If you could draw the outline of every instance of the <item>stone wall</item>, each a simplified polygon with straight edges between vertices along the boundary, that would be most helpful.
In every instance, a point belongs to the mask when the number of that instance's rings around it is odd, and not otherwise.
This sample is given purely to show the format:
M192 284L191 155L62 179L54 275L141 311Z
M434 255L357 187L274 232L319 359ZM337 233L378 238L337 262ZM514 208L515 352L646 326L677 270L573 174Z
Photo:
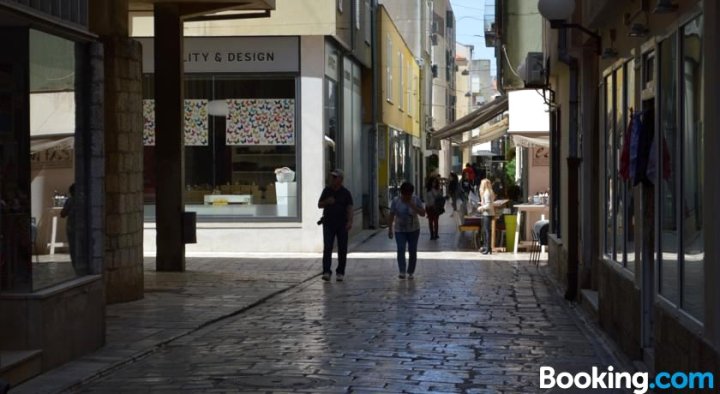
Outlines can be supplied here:
M6 316L13 317L2 322L4 326L0 333L0 342L5 350L42 349L42 370L46 371L98 349L105 344L105 304L103 298L103 284L100 275L86 276L46 289L32 293L4 294L0 296L0 308Z
M564 247L562 240L557 238L552 233L548 237L548 264L552 274L557 281L562 284L563 291L567 289L567 251Z
M698 334L694 333L681 324L676 317L666 311L663 307L656 305L654 309L655 322L654 326L655 344L655 371L682 371L715 372L720 370L720 354L708 343L703 340Z
M106 208L105 225L106 230L105 247L105 275L107 303L111 303L135 300L143 297L143 144L142 90L141 69L142 60L141 45L136 41L122 37L103 37L105 52L105 173Z
M614 263L599 259L596 262L599 274L599 287L598 291L599 303L599 323L602 328L622 350L630 358L635 360L643 358L641 343L641 293L634 285L634 281L623 275L616 268L609 265Z

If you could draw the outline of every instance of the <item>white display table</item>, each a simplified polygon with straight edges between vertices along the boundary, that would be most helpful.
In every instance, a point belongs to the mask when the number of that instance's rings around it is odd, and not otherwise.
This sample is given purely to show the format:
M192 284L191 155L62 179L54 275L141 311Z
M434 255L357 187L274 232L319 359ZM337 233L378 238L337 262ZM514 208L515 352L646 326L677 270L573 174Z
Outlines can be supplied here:
M228 195L224 194L212 194L208 195L204 195L203 201L205 205L219 204L251 204L252 199L252 195L248 194L232 194Z
M52 217L51 222L51 229L50 242L46 245L48 246L50 255L54 255L56 247L64 247L68 245L63 242L57 242L58 234L58 219L60 215L63 208L61 207L51 207L48 211Z

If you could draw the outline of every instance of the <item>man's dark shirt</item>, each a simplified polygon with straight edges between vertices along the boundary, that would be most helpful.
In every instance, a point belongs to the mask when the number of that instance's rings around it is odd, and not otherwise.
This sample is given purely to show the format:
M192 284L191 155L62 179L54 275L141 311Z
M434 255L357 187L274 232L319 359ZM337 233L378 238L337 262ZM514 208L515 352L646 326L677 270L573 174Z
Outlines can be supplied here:
M331 196L335 199L334 203L325 207L323 213L323 219L326 224L347 224L347 207L353 205L353 201L351 193L342 185L338 190L334 190L330 187L326 187L323 191L319 199L320 202Z

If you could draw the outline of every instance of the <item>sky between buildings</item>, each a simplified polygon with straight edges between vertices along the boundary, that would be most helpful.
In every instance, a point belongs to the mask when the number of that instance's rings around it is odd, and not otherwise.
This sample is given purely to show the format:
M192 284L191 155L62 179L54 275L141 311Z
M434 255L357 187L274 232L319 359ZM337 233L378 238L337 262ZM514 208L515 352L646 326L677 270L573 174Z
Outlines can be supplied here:
M462 44L474 46L473 59L491 59L491 74L496 77L496 66L494 53L494 49L485 47L484 34L484 16L485 0L451 0L451 2L456 21L456 41Z

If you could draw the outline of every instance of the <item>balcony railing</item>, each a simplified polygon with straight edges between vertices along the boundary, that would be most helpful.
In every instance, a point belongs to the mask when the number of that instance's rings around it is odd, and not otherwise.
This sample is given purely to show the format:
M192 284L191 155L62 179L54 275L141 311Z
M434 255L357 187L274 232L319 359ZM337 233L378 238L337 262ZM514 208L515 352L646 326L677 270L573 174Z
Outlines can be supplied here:
M88 23L88 0L0 0L0 3L14 3L48 15L54 17L63 21L72 23L87 27ZM22 6L17 8L22 9Z

